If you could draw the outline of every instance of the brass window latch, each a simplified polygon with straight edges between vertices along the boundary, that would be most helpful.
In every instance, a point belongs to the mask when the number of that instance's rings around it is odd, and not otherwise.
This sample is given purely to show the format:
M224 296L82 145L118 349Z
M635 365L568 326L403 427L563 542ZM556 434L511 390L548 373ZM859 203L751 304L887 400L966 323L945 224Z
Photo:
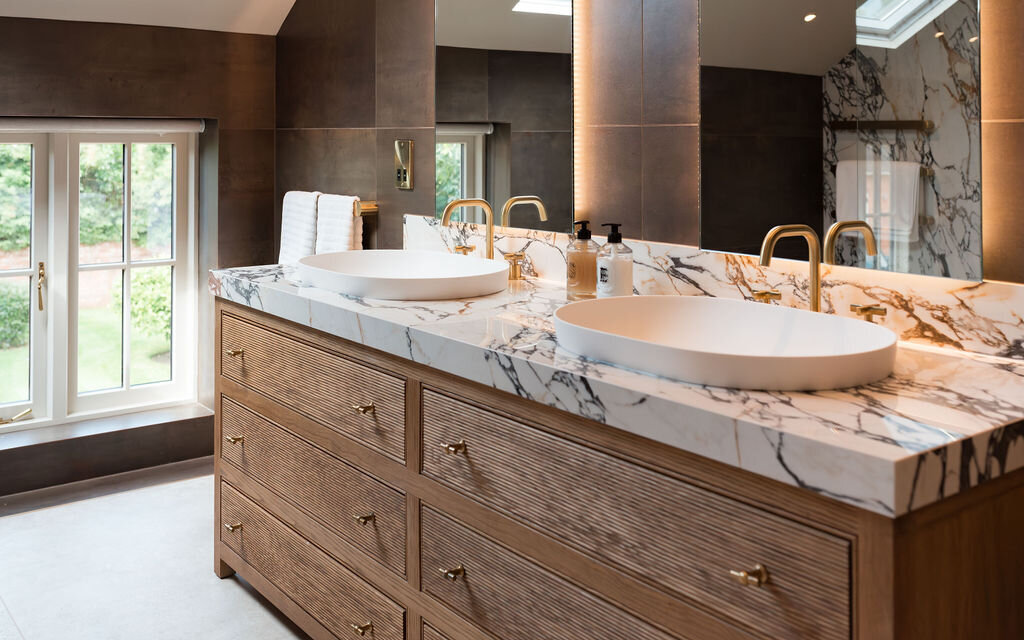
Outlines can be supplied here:
M37 287L38 299L38 307L39 311L44 311L44 303L43 286L46 280L45 262L39 262L38 265Z
M20 420L26 418L32 414L32 408L28 408L8 419L0 418L0 425L6 425Z

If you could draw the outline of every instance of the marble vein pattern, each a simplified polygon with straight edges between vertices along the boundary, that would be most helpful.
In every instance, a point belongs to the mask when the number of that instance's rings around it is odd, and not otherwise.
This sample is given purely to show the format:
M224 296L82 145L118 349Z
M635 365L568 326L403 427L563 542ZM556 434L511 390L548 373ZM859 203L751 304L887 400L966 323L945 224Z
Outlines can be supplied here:
M978 282L824 265L822 269L823 311L853 317L850 304L870 304L887 308L887 316L878 322L895 331L902 341L1024 361L1024 286L997 282ZM770 268L761 268L756 257L708 251L689 246L625 240L635 253L634 292L645 295L697 295L752 300L753 291L773 288L781 291L783 305L808 308L808 263L777 258ZM570 240L567 234L500 227L496 235L496 250L502 254L524 250L528 275L555 282L565 282L566 248ZM410 249L449 250L460 244L484 246L484 227L460 222L444 228L433 217L405 216L405 246ZM601 244L606 239L594 237Z
M467 300L409 303L363 299L303 286L291 267L274 265L213 271L209 281L210 291L219 297L552 407L888 516L898 516L1024 466L1024 362L906 345L900 347L895 375L878 383L851 390L810 393L754 392L687 384L592 361L559 348L552 323L552 312L566 303L564 284L535 279L512 284L504 293ZM702 269L675 265L671 267L695 274L679 287L696 292L707 281ZM514 244L542 242L540 235L517 236ZM545 247L538 265L555 254Z

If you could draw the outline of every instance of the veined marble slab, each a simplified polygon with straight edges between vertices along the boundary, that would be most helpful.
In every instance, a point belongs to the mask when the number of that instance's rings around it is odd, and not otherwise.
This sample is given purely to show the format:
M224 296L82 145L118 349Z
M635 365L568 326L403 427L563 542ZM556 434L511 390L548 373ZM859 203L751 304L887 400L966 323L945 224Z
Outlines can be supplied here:
M276 265L211 271L209 285L214 295L294 322L666 444L888 516L899 516L1024 466L1024 362L901 344L894 376L878 383L850 390L809 393L754 392L700 386L668 380L585 359L558 348L551 314L566 302L564 284L537 280L513 283L505 293L475 299L417 303L390 302L343 296L296 283L293 268ZM676 266L671 257L666 264L681 273L662 276L699 294L702 281L726 286L685 261ZM691 281L680 276L693 272Z

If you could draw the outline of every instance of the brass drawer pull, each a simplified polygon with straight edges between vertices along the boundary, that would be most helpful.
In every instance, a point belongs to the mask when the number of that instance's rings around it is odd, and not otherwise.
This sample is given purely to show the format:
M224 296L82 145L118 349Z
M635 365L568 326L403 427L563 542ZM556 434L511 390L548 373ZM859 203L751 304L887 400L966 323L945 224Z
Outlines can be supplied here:
M376 408L374 403L372 402L368 404L355 404L351 405L351 408L361 415L365 415L375 413Z
M245 440L244 436L226 436L225 439L228 443L235 444L244 444L244 440Z
M447 579L455 582L460 576L464 577L466 573L464 566L460 564L455 569L445 569L443 568L439 569L440 574Z
M234 533L235 532L243 529L243 524L241 522L233 524L224 524L225 528L230 532Z
M374 627L372 622L368 622L362 625L352 624L350 625L354 632L360 636L365 636L367 632L373 632Z
M366 514L359 516L354 516L355 521L362 525L365 525L371 522L375 522L375 513L370 512Z
M234 357L244 356L244 349L230 349L225 351L227 356Z
M746 586L752 586L761 587L767 583L769 579L769 573L766 567L758 563L752 572L731 570L730 574L733 579Z
M448 443L442 444L442 447L445 452L450 455L455 455L461 453L465 453L467 450L467 445L464 439L463 439L456 443Z

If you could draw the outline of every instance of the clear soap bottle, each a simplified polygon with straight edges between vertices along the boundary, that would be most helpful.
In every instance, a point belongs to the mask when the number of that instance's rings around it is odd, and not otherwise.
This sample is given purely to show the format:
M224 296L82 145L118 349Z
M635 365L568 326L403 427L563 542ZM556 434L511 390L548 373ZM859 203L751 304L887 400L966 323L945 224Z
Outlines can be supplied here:
M583 220L573 224L581 226L574 239L569 245L566 253L567 263L567 298L572 301L591 299L596 296L597 267L596 262L599 245L592 240L592 233L589 227L589 221Z
M608 223L603 225L611 228L607 242L600 250L597 257L597 297L601 298L610 297L631 296L633 292L633 251L623 243L623 239L618 227L622 225L618 223Z

